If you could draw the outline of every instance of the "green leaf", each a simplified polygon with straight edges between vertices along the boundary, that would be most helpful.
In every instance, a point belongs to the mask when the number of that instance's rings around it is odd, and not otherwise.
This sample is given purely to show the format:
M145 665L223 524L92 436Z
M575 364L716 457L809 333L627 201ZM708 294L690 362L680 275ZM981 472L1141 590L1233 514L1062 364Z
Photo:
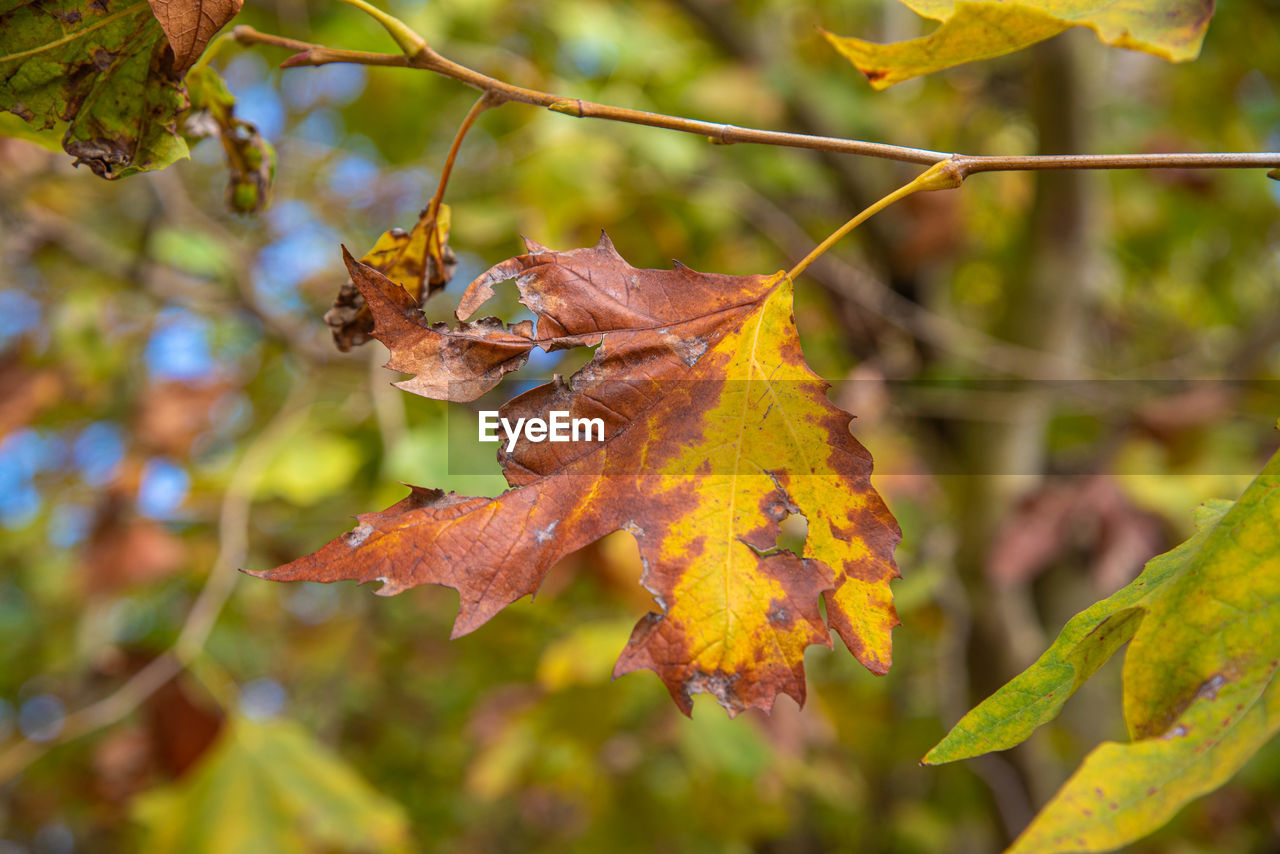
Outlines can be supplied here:
M943 22L938 29L924 37L884 45L823 32L829 42L856 66L877 89L957 65L1014 52L1075 26L1088 26L1107 44L1143 51L1176 62L1197 58L1213 9L1213 0L1158 0L1146 3L1116 3L1103 0L932 0L902 0L921 16Z
M1096 748L1016 842L1013 851L1109 850L1144 836L1168 821L1183 804L1225 783L1280 727L1280 688L1272 681L1280 658L1280 453L1276 454L1237 502L1211 502L1197 511L1198 533L1171 552L1153 559L1134 583L1071 619L1051 648L1033 665L974 709L925 758L926 765L947 762L1013 746L1056 715L1067 698L1124 642L1131 639L1124 663L1124 711L1132 743L1105 743Z
M25 140L34 143L47 150L55 152L62 152L61 139L65 129L65 123L56 123L52 128L38 129L12 113L0 112L0 137L6 137Z
M178 130L178 119L188 105L180 71L175 70L172 51L146 0L0 0L0 108L26 120L33 129L42 130L66 121L61 147L102 177L115 178L164 167L188 155L188 147Z
M400 807L371 788L355 772L291 721L258 723L238 718L229 720L217 743L179 783L142 795L134 805L134 818L144 826L144 843L140 850L149 854L253 854L267 850L276 854L305 854L319 850L362 851L403 850L407 839L407 821Z

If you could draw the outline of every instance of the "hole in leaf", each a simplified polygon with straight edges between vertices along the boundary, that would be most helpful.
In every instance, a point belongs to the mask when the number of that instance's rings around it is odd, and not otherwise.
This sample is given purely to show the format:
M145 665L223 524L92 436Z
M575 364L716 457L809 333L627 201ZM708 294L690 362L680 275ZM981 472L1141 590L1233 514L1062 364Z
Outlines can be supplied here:
M807 518L801 514L788 513L779 523L779 533L772 548L762 550L743 540L738 540L754 552L757 556L764 557L775 555L787 550L799 557L803 557L804 546L807 540L808 524Z
M807 540L808 528L808 520L803 514L789 514L780 524L780 531L776 543L776 550L785 550L790 551L799 557L803 557L804 546Z

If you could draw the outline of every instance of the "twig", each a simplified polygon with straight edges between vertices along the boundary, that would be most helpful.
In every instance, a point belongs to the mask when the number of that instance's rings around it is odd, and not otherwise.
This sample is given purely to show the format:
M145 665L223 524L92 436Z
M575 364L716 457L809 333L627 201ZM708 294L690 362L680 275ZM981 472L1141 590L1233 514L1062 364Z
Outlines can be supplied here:
M846 153L927 165L951 159L960 178L981 172L1052 170L1160 168L1268 168L1280 175L1280 153L1264 152L1003 156L964 155L858 140L747 128L607 105L513 85L443 57L418 36L415 42L407 38L412 29L376 9L378 21L390 30L395 20L397 41L407 53L388 54L333 48L261 32L247 25L237 26L232 33L240 44L278 46L295 52L281 67L315 66L336 63L415 68L440 74L510 101L538 106L581 118L596 118L702 135L717 144L749 143ZM369 5L361 0L343 0L362 9ZM411 54L408 50L419 42L422 46Z
M309 407L304 401L313 394L308 383L300 382L291 391L284 404L264 430L254 439L235 469L222 499L219 526L219 553L202 590L192 607L172 651L185 666L201 651L239 576L238 571L247 557L250 513L256 488L278 447L286 437L294 434L307 415Z
M236 467L223 498L219 520L219 551L205 584L188 614L182 630L172 647L146 665L109 696L68 715L57 738L48 742L18 741L0 754L0 784L11 779L51 749L110 725L127 716L156 691L184 669L203 651L204 644L233 588L239 567L247 556L249 515L256 487L278 445L295 432L308 407L304 400L311 396L310 386L299 384L291 393L282 407L244 453Z
M936 313L899 293L867 270L838 255L828 254L818 262L810 276L817 279L829 290L904 331L916 339L996 372L1033 379L1067 376L1102 379L1105 375L1097 369L1034 349L1010 343L945 315ZM759 220L754 226L784 252L798 254L795 247L812 242L811 238L787 212L748 185L739 188L750 194L745 203ZM831 275L820 275L823 268L831 270ZM784 244L779 236L784 233L788 236Z
M973 616L969 598L952 560L942 559L937 565L945 567L943 580L937 587L936 601L947 619L939 654L938 681L939 703L943 727L949 730L970 708L968 693L970 689L969 670L966 653L972 632ZM966 765L988 788L1005 833L1012 839L1030 822L1035 810L1013 764L1001 754L987 754Z
M123 718L182 670L182 665L171 651L151 661L108 697L66 716L57 740L43 743L24 739L17 742L0 754L0 783L10 780L53 747L80 737L109 725Z

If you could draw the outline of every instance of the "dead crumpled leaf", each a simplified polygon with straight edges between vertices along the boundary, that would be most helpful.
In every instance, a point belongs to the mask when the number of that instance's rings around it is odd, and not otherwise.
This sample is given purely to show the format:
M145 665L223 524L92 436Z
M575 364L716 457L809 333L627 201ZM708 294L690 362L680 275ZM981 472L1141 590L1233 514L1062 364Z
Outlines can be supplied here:
M411 231L396 228L385 232L360 261L382 273L400 286L416 305L424 302L452 280L457 264L457 257L448 243L451 222L450 209L447 205L440 205L438 214L434 217L435 239L431 239L432 219L429 206L421 211L419 219ZM350 279L342 285L323 321L331 328L336 347L343 353L365 343L373 337L374 319L359 288Z

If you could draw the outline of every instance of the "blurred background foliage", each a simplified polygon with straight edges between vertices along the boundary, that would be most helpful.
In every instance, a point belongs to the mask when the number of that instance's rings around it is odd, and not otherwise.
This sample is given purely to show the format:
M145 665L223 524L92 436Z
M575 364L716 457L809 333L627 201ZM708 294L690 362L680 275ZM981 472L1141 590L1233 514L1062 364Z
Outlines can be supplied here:
M405 482L490 495L503 487L491 450L450 437L445 405L392 390L378 343L340 355L320 318L341 283L340 242L359 255L385 229L414 223L475 92L424 72L342 66L278 71L279 51L226 47L213 63L280 157L271 206L252 219L226 213L220 148L208 141L177 167L108 184L29 143L0 139L0 749L41 755L0 787L0 854L135 851L991 851L1006 842L1100 739L1123 738L1117 661L1073 698L1064 715L1018 750L952 767L922 769L916 762L964 711L1036 657L1070 614L1131 580L1146 559L1186 537L1197 501L1236 497L1274 445L1275 398L1259 394L1280 370L1280 185L1252 171L976 176L961 191L916 196L871 222L798 285L796 314L808 359L858 418L853 430L877 458L879 487L904 528L894 671L872 678L845 651L809 650L809 704L730 719L703 697L687 721L648 672L609 681L612 660L647 607L633 541L620 533L565 560L536 601L512 606L471 636L448 641L456 595L434 587L383 600L350 586L276 585L240 577L192 666L104 727L70 740L77 712L112 694L177 640L212 569L266 568L312 550L350 526L349 516L399 500ZM818 37L815 27L889 41L927 28L904 7L884 2L399 0L389 5L445 55L521 85L662 113L973 153L1280 149L1280 3L1243 0L1219 11L1199 62L1175 67L1071 32L1031 50L875 92ZM462 283L520 249L519 234L560 249L592 244L603 227L631 263L741 274L783 269L860 207L912 175L903 164L744 146L508 105L484 115L465 144L449 191L458 276L425 310L447 320ZM1135 851L1273 851L1280 832L1280 749L1274 748ZM394 50L373 21L340 4L251 0L236 23L339 47ZM985 381L1050 375L1100 381L1085 398L1003 393ZM573 367L559 356L533 359L520 382ZM525 317L505 293L502 316Z

